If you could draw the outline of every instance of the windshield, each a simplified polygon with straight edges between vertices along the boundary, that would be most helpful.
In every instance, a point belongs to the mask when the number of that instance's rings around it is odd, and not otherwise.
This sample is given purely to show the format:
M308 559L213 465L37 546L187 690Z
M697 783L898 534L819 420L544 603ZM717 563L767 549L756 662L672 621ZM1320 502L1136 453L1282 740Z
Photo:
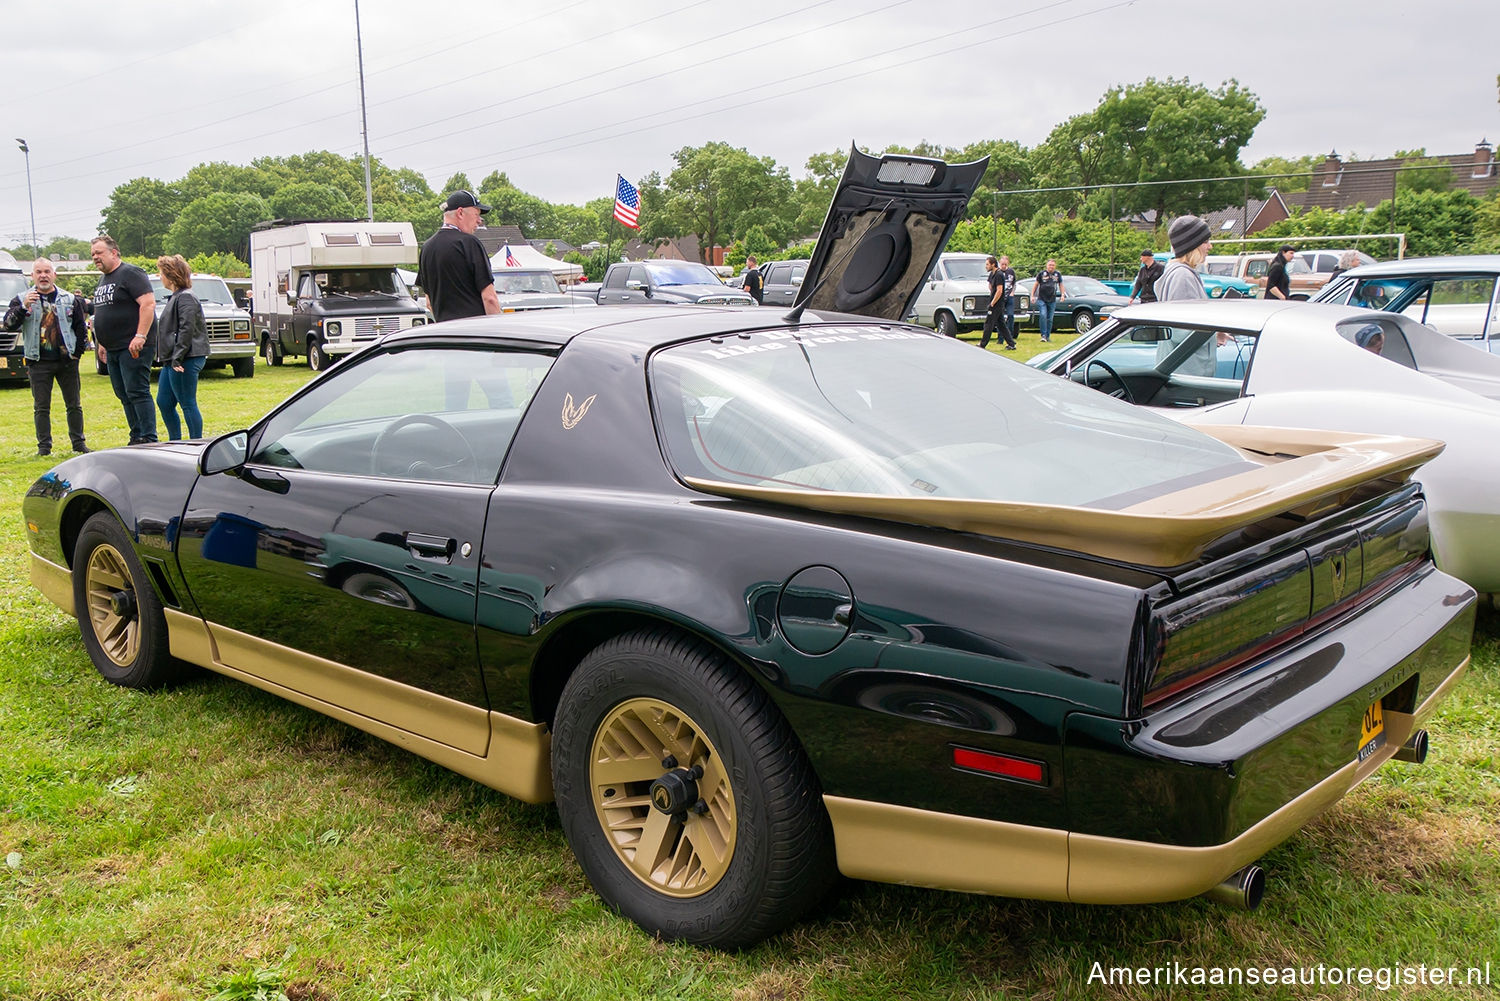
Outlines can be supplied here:
M692 284L720 285L724 283L704 264L681 261L670 261L666 262L652 261L649 265L654 281L661 286Z
M1083 276L1065 276L1064 285L1071 297L1086 296L1115 295L1114 291L1096 279Z
M406 296L410 294L393 268L361 268L357 269L322 271L315 272L315 280L323 296L340 297L352 297L365 295Z
M506 270L500 270L493 273L494 283L497 294L502 295L524 293L560 293L561 289L551 272L518 272Z
M960 258L949 260L944 262L949 278L959 280L987 280L988 274L985 268L985 260L977 258Z
M222 279L212 276L203 276L193 275L190 292L202 303L232 306L236 305L227 286ZM149 275L155 301L159 304L164 303L171 297L171 292L166 289L159 275Z
M8 305L10 299L16 296L23 295L27 288L27 281L20 273L0 273L0 299Z
M885 326L818 327L810 336L774 331L675 346L656 354L649 373L667 455L682 475L717 481L798 490L1042 503L1116 509L1174 489L1179 483L1245 467L1235 450L1184 425L951 340Z

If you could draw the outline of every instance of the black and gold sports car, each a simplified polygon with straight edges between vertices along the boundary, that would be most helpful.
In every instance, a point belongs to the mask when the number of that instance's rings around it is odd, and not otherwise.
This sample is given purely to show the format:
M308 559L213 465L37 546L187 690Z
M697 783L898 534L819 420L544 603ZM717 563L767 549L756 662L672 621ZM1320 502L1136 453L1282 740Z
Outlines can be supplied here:
M34 583L78 619L92 663L109 682L143 689L167 684L196 664L333 716L527 802L555 801L570 844L602 899L655 935L739 947L792 923L843 873L854 877L1066 902L1167 902L1210 891L1252 906L1261 889L1256 860L1392 757L1421 758L1424 718L1466 668L1475 595L1431 564L1423 499L1410 474L1442 447L1428 440L1245 428L1195 429L899 321L963 206L966 165L854 155L793 311L712 307L533 312L439 324L388 337L319 376L254 426L209 441L113 449L66 460L37 481L24 501Z

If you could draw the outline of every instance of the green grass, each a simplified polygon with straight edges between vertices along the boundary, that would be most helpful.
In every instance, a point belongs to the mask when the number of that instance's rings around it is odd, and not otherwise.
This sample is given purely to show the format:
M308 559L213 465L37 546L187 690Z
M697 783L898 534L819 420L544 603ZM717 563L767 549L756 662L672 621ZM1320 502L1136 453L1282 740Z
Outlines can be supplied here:
M657 943L603 908L567 851L553 808L522 805L334 721L209 673L166 693L142 694L109 687L93 673L74 624L27 585L19 500L48 462L33 458L29 394L24 387L0 390L0 495L8 511L0 540L0 998L293 999L661 998L784 1001L803 999L1296 997L1493 997L1494 987L1241 987L1107 986L1089 981L1094 962L1104 967L1483 965L1500 981L1500 766L1500 614L1482 613L1473 671L1431 726L1434 752L1425 768L1391 763L1334 810L1264 860L1270 876L1266 903L1253 915L1228 911L1202 900L1146 907L1094 907L1007 900L856 883L791 931L751 952L728 954ZM305 366L289 365L245 380L209 375L199 390L209 435L244 426L309 377ZM96 449L124 443L124 419L104 377L84 377L88 438Z

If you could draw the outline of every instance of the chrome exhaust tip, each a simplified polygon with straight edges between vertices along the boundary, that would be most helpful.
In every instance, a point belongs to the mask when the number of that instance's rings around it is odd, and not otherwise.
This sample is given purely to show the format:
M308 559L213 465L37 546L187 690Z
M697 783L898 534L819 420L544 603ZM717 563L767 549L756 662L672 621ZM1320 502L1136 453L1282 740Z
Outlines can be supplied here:
M1418 764L1424 763L1429 749L1429 735L1425 729L1416 729L1405 744L1394 752L1393 759Z
M1265 880L1264 870L1258 864L1250 864L1239 870L1204 894L1215 902L1250 912L1258 907L1264 894Z

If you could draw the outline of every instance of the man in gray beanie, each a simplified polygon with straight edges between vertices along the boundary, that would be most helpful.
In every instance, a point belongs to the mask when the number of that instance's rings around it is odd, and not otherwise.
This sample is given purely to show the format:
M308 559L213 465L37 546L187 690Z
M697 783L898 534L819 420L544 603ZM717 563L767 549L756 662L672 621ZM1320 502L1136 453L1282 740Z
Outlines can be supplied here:
M1170 224L1168 234L1174 257L1166 266L1154 286L1159 301L1208 298L1198 272L1211 248L1210 229L1207 223L1197 216L1189 215L1177 218Z

